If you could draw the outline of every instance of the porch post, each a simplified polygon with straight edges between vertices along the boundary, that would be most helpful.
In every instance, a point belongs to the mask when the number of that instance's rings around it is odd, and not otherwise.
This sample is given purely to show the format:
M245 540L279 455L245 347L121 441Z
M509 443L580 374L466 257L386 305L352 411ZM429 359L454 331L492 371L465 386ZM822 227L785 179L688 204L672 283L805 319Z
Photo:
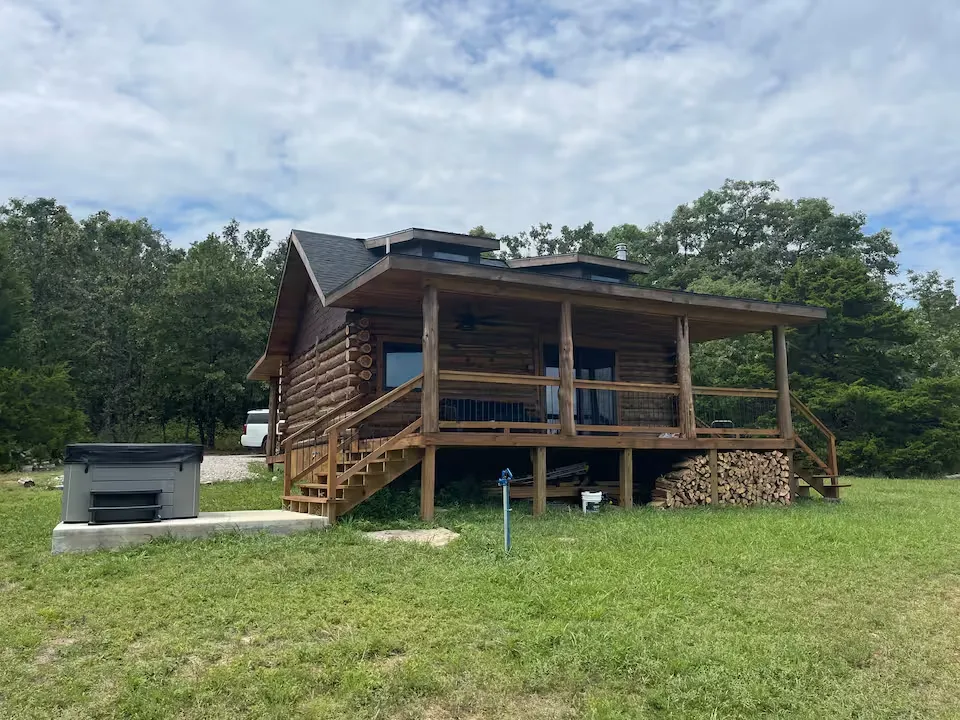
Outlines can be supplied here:
M434 516L435 490L436 446L428 445L424 450L424 455L421 466L421 509L420 513L422 521L431 521Z
M619 479L620 507L630 509L633 505L633 448L626 448L621 450L619 470L620 477Z
M574 404L575 391L574 386L574 368L572 326L572 308L570 300L564 300L561 305L561 319L559 355L559 368L560 378L559 397L561 428L561 434L571 436L576 435Z
M676 342L677 360L677 374L679 389L678 403L679 407L679 424L682 438L696 439L696 423L692 385L689 338L689 319L686 315L677 317L677 338Z
M279 377L271 376L269 382L268 425L268 430L265 449L266 453L266 461L269 470L273 471L273 463L271 458L276 455L276 449L278 414L279 386Z
M423 366L423 378L421 399L422 403L422 433L427 434L439 432L439 401L438 378L439 369L438 346L438 298L436 286L428 285L424 289L422 308L423 322L422 350Z
M718 451L716 447L709 450L709 467L711 487L711 503L715 508L719 503L719 480L718 457Z
M790 439L794 437L792 418L785 335L785 326L779 324L773 328L777 398L777 411L778 427L782 438Z
M533 498L533 514L538 515L543 514L546 509L546 474L547 470L546 457L546 447L536 447L531 450L533 470L534 493Z

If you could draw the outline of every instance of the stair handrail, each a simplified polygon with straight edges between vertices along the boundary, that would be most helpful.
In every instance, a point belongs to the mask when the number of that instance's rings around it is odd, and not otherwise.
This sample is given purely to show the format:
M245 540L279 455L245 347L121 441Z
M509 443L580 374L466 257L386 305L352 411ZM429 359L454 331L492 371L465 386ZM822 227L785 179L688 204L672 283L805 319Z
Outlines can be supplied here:
M795 408L808 420L826 437L828 444L828 461L823 460L797 435L796 439L802 450L827 472L835 477L839 475L838 462L836 450L836 436L813 412L808 406L804 403L791 390L790 394L791 405Z
M411 392L415 387L422 383L423 377L422 373L372 401L359 410L331 425L327 429L327 433L337 432L345 427L350 427L363 420Z
M424 381L421 373L366 405L362 408L343 419L329 426L326 431L328 452L327 459L327 492L329 517L333 517L334 508L333 504L340 481L337 471L339 458L339 436L341 429L352 427L408 394ZM350 469L356 472L355 468Z
M331 420L342 414L356 404L362 396L358 395L357 394L345 401L329 412L320 417L315 419L286 438L282 442L282 448L286 450L292 447L293 442L312 430L325 425Z
M390 450L394 450L404 438L420 429L423 421L421 416L411 423L385 443L381 445L375 450L356 462L355 464L337 476L336 484L334 490L364 468L376 461Z

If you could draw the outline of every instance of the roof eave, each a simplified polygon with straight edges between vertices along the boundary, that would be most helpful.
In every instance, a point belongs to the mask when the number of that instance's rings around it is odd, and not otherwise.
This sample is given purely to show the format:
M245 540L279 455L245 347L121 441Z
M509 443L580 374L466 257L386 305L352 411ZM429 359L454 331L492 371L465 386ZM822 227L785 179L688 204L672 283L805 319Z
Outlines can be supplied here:
M827 317L827 309L815 306L778 303L748 299L598 282L545 274L524 272L518 269L451 263L413 256L390 254L327 295L327 305L350 307L350 294L384 273L393 270L417 271L432 275L463 277L466 272L476 280L496 281L587 297L616 298L622 301L643 300L703 309L727 309L733 311L782 316L785 325L800 325L816 323Z

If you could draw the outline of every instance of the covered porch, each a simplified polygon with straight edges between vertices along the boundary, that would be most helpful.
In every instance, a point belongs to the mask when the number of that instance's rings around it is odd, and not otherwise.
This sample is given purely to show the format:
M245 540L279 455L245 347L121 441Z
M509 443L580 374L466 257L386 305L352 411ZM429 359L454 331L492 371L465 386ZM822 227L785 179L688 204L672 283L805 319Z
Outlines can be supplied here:
M293 486L315 485L318 498L347 498L353 483L373 470L384 475L406 466L405 457L421 464L422 517L432 518L438 448L529 448L534 472L534 512L542 512L546 502L546 448L618 450L621 505L631 506L634 450L699 450L711 453L734 449L804 451L815 457L824 477L837 475L832 435L789 392L785 328L818 320L818 309L629 287L623 288L583 282L546 287L539 277L536 289L491 278L463 276L464 268L433 261L443 271L432 275L396 268L339 291L326 301L351 308L375 344L375 380L369 395L357 394L284 438L285 498ZM693 386L690 343L771 330L776 367L775 387L748 389Z

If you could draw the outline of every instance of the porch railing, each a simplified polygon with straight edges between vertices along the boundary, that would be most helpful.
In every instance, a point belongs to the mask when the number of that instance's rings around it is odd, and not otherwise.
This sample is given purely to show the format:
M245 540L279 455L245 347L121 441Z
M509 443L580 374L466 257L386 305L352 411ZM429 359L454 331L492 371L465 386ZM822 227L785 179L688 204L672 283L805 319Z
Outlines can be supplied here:
M508 433L557 433L561 430L558 395L560 378L545 376L440 370L440 431L494 431ZM675 436L680 435L678 384L646 383L578 379L574 381L576 433L594 435L619 434L637 434ZM777 437L776 390L694 387L695 412L699 422L698 437Z
M695 413L698 437L780 437L777 420L777 391L772 389L722 388L697 386L693 388Z
M835 435L795 394L791 393L791 403L792 415L795 437L798 447L823 474L835 479L839 474Z

